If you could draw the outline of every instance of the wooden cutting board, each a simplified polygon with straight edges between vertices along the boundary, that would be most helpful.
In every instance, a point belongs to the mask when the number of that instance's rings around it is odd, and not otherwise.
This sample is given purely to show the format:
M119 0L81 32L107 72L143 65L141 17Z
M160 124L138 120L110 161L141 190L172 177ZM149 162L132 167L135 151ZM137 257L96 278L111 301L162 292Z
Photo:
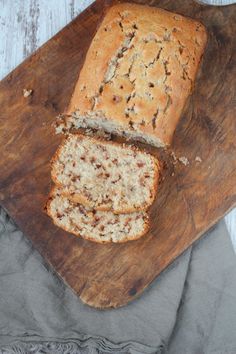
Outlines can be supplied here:
M174 138L173 148L177 156L186 156L190 163L187 167L180 163L172 165L164 153L164 158L167 162L157 200L151 209L151 229L147 236L139 240L124 244L99 245L70 235L53 225L51 221L43 212L43 206L51 186L49 162L62 137L55 135L52 124L57 114L63 111L69 100L86 52L105 7L112 1L98 1L85 11L4 79L0 84L0 143L1 147L0 170L0 202L39 251L65 281L79 296L86 303L97 308L116 307L124 305L135 298L178 256L236 204L236 121L235 117L236 101L235 97L236 79L236 6L220 7L206 7L190 0L139 1L183 14L202 21L207 27L209 38L207 47L193 94L187 104ZM22 92L24 88L33 89L32 96L24 98ZM155 155L160 155L156 148L147 148ZM195 161L196 155L201 158L202 162Z

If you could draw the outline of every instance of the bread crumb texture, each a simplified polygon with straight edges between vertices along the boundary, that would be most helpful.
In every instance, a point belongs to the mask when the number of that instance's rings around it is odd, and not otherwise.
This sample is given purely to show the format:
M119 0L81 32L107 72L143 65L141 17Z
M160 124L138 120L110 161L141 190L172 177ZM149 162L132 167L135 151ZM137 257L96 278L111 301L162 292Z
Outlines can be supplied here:
M182 164L186 166L189 165L189 161L187 157L183 156L179 157L178 159Z
M99 210L111 210L115 213L127 213L139 210L145 210L151 205L156 195L159 172L159 167L157 159L147 153L126 145L122 145L107 141L103 141L77 134L71 134L64 141L59 148L52 160L52 178L55 183L62 188L62 193L72 200L86 205Z
M26 98L30 96L31 94L32 96L33 90L32 89L28 89L24 88L23 90L23 94L24 98Z
M195 161L201 163L202 161L201 157L200 156L196 156L195 159Z
M109 9L94 38L89 49L67 112L68 116L63 123L65 129L84 127L103 129L107 131L146 142L158 146L170 145L171 139L187 97L191 92L199 63L206 43L206 31L202 24L194 20L158 8L132 4L124 3L115 5Z
M123 242L139 238L147 232L149 227L148 217L145 212L137 212L129 214L121 214L117 215L108 211L106 212L94 210L77 203L73 203L67 198L62 195L60 189L53 188L47 206L47 213L53 220L56 225L69 232L89 240L102 243L107 242L116 242L114 243Z

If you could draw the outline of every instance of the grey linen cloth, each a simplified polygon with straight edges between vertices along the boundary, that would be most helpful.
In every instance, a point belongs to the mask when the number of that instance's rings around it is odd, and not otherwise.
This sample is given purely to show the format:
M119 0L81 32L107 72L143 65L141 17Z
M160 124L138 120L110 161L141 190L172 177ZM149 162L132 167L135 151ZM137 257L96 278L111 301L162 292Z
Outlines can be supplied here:
M17 228L1 208L0 215L0 353L9 353L92 354L106 354L110 353L125 354L167 353L174 354L236 353L236 258L224 222L220 223L205 235L206 236L189 249L158 277L150 287L138 299L119 309L97 310L84 305L80 300L58 277L47 265L31 244Z

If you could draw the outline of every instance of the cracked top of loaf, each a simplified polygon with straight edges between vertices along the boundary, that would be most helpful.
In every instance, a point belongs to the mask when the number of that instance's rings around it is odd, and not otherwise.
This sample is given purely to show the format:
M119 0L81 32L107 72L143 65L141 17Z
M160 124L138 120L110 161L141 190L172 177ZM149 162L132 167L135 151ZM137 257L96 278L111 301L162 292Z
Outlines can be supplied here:
M99 119L104 122L102 127L106 130L141 139L158 146L169 145L187 97L191 92L199 63L205 47L207 37L205 27L197 21L157 8L127 3L123 3L111 7L106 14L91 44L73 94L67 113L75 118L83 118L83 124L86 125L86 119L90 122L94 119L99 127ZM88 122L88 126L94 125Z

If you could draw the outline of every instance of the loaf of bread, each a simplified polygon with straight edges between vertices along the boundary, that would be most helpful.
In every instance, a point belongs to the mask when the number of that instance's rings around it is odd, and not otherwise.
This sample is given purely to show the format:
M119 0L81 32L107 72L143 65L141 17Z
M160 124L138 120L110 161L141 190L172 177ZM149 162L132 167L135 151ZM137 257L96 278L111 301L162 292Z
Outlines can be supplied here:
M115 213L127 213L135 211L147 209L153 202L157 189L159 172L157 159L151 155L129 146L123 145L108 141L104 141L78 134L71 134L61 144L52 160L52 179L56 185L62 189L62 193L71 200L98 210L111 210Z
M76 204L72 202L67 198L62 195L60 189L54 188L51 193L46 206L46 210L48 214L52 219L55 224L68 232L92 241L101 243L110 242L118 243L138 239L148 231L149 226L148 217L146 213L142 211L129 214L122 214L116 215L109 211L106 212L102 211L93 210L80 204Z
M110 8L104 18L92 42L88 52L62 125L57 130L84 127L100 129L133 139L143 141L159 147L169 145L187 98L192 90L199 63L203 53L207 38L204 26L197 21L158 8L126 3L121 3Z

